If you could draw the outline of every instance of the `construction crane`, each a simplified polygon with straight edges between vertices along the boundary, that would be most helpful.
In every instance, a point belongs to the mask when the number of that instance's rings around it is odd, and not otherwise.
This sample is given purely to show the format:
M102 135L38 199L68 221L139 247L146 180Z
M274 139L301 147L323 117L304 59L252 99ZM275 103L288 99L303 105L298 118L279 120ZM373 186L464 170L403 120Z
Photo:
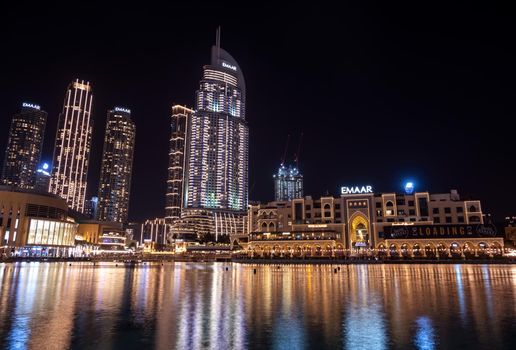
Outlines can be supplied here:
M283 167L286 159L286 156L288 149L289 142L290 138L290 134L288 134L286 143L282 159L281 160L281 167Z

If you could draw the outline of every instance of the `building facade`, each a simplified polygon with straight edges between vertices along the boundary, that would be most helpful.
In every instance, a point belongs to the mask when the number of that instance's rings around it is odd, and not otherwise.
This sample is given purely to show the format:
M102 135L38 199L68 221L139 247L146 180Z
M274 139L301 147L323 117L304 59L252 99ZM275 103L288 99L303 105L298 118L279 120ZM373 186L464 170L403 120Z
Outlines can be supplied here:
M498 235L495 227L484 223L480 200L462 200L456 190L443 194L431 194L427 192L417 192L410 194L385 193L375 194L370 186L344 188L341 197L322 197L316 200L309 196L284 202L273 202L261 205L250 206L248 215L249 248L251 254L262 256L337 256L359 254L383 254L392 257L426 257L430 255L444 257L469 254L501 254L503 247L503 238ZM333 238L323 245L319 241L329 237Z
M99 220L126 223L128 218L133 159L135 140L135 125L131 118L131 113L129 109L118 107L108 111L101 166L98 200L98 207L96 215Z
M50 171L50 167L47 163L43 163L37 170L36 173L36 177L34 189L36 192L47 193L48 193L50 184L51 175L49 171Z
M166 200L166 214L165 218L169 225L181 217L181 211L183 207L183 190L185 166L185 150L188 125L193 111L185 106L175 105L172 107L171 128L168 173Z
M248 197L248 127L245 117L245 83L243 74L238 64L234 58L217 44L212 47L211 64L204 66L203 77L196 95L195 111L188 126L188 138L186 154L186 166L184 190L184 206L188 208L199 208L243 212L247 209Z
M166 223L165 218L156 218L154 219L150 219L141 224L140 244L146 244L153 243L159 245L167 245L172 243L169 239L168 233L170 228L170 225Z
M277 174L274 175L275 201L288 201L294 199L303 197L303 177L300 173L298 168L294 166L286 166L282 164L279 169Z
M99 203L98 197L94 196L90 197L92 198L86 200L85 203L84 213L87 217L91 219L95 219L97 218L98 206L98 201Z
M42 149L47 116L46 112L40 109L39 105L23 102L20 113L14 115L10 127L7 145L2 172L1 182L4 185L16 187L24 189L33 189L36 182L36 175L37 167L40 161Z
M69 85L65 97L63 110L59 118L54 151L52 177L50 183L50 192L58 195L67 201L69 207L83 213L87 181L88 167L91 147L92 127L91 111L93 98L91 84L77 79Z
M1 250L5 255L36 256L68 256L75 243L75 238L78 226L72 218L68 216L68 207L66 202L59 197L49 194L41 194L30 190L14 189L12 187L0 186L0 224Z

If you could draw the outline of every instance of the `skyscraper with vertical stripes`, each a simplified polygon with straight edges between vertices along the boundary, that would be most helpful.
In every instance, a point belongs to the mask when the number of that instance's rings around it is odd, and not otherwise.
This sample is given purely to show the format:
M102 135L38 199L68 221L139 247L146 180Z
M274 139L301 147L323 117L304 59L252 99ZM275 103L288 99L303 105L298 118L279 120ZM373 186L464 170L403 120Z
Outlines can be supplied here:
M91 85L87 82L77 79L70 84L66 93L62 112L59 117L54 150L52 175L49 192L56 194L66 200L70 208L83 213L86 192L88 167L91 147L92 129L93 122L91 116L92 102L93 98Z
M165 219L169 225L181 217L181 211L183 207L183 187L185 167L185 155L187 131L188 125L190 121L193 110L180 105L175 105L172 107L171 126L171 133L169 155L168 175L166 199L166 214Z

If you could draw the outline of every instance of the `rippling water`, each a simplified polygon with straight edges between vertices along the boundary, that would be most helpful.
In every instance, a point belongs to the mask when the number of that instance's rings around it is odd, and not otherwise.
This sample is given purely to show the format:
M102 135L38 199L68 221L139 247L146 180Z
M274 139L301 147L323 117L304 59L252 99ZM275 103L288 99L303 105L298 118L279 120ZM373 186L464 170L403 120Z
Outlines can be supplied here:
M0 264L0 348L13 349L120 349L143 348L174 349L418 349L513 349L516 331L516 266L492 265L343 265L334 274L335 265L290 265L272 266L258 265L185 263L144 265L135 268L107 265L54 263Z

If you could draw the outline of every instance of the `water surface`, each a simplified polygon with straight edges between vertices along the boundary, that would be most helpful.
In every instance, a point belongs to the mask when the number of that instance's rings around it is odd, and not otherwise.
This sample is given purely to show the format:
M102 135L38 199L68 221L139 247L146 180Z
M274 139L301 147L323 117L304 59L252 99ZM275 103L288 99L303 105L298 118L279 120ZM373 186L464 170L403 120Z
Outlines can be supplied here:
M496 265L286 265L281 266L210 263L186 263L143 265L134 268L104 264L98 267L88 263L18 263L0 265L0 349L129 349L146 348L169 349L463 349L513 349L516 332L516 266Z

